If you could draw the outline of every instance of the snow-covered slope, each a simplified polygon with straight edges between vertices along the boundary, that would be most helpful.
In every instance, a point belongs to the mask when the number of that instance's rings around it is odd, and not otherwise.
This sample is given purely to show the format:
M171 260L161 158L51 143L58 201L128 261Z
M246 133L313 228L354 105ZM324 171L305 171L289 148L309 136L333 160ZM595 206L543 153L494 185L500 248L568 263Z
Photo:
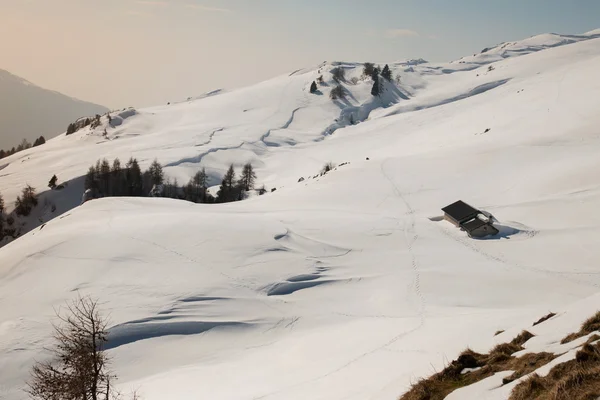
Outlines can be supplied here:
M32 149L9 158L0 178L0 190L15 197L22 182L43 186L54 172L64 181L79 177L98 157L139 157L143 167L156 157L167 166L166 174L185 181L201 166L206 166L214 180L229 163L254 162L260 183L278 191L227 205L201 205L162 199L113 198L87 202L0 249L0 394L10 400L23 399L22 387L34 358L43 358L42 347L48 345L53 309L80 292L98 297L111 320L110 352L121 390L138 389L145 400L195 398L208 392L213 399L395 399L417 378L428 375L468 346L481 350L493 345L495 331L526 326L549 311L562 312L575 302L584 300L586 315L556 319L556 331L572 331L595 308L600 287L599 215L595 210L600 199L599 158L600 39L592 39L495 62L493 66L461 71L453 65L394 65L401 78L400 87L389 87L382 104L373 104L370 81L344 85L350 93L346 104L329 100L331 64L281 77L256 86L168 106L123 113L120 125L107 126L107 139L98 131L85 131L51 140L41 149ZM460 199L491 212L500 220L501 236L477 241L440 219L440 208ZM309 95L308 86L322 73L327 82L322 95ZM327 161L346 164L322 177L312 178ZM360 65L345 64L348 80L360 74Z
M75 99L56 92L41 88L4 70L0 70L0 149L7 150L18 145L23 138L28 139L31 143L41 135L48 139L58 135L66 129L67 125L76 119L85 116L91 116L108 111L105 107Z

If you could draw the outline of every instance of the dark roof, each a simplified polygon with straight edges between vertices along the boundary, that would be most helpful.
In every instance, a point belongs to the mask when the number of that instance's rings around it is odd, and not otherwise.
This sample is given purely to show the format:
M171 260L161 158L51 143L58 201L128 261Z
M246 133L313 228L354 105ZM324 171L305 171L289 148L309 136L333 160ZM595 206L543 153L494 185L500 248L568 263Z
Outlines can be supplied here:
M483 221L478 218L474 218L474 219L468 221L462 224L461 223L461 227L465 229L467 232L471 232L485 225L487 225L487 223Z
M457 221L460 222L471 219L481 212L460 200L442 209L445 213Z

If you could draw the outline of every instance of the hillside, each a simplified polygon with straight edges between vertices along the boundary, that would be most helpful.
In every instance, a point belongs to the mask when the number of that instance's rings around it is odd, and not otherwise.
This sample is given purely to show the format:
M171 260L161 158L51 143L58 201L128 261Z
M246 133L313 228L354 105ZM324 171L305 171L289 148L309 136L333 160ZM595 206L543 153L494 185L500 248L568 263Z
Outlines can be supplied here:
M145 400L195 398L209 392L211 399L396 399L417 380L440 370L468 346L483 352L526 328L539 335L525 346L544 350L597 311L600 288L600 216L594 211L600 200L599 157L600 39L590 34L588 39L523 54L518 52L482 65L411 63L389 64L400 83L388 83L383 97L373 99L370 79L350 83L362 74L362 64L326 63L240 90L219 92L167 106L111 113L116 122L66 135L2 160L0 190L9 203L27 182L43 190L52 174L69 183L69 192L45 192L40 196L56 203L56 213L39 207L29 228L45 223L0 250L0 397L13 400L25 399L22 389L34 359L42 359L50 338L53 310L80 293L97 297L110 317L110 351L120 390L137 389ZM82 176L99 157L138 158L144 169L156 156L169 176L184 183L203 165L215 186L230 162L255 164L259 183L278 190L237 203L206 205L166 199L116 198L93 200L71 210L81 200ZM440 218L442 207L460 199L490 212L499 220L500 236L476 241ZM495 381L484 381L484 387L462 390L460 399L507 399L510 393ZM340 66L346 70L346 100L331 101L332 69ZM552 310L559 316L533 329L530 324ZM309 94L310 83L324 75L320 94ZM324 176L316 176L327 161L341 165Z
M24 138L32 143L38 136L44 136L47 140L65 131L68 124L78 118L108 111L105 107L81 101L64 95L57 92L44 89L6 71L0 69L0 149L9 149L19 144Z

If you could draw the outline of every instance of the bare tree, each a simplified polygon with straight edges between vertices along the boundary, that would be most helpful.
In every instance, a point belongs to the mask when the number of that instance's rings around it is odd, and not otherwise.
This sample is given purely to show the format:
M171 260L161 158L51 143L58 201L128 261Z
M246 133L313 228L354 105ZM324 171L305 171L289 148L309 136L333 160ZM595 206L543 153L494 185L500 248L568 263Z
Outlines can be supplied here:
M44 400L108 400L113 398L114 392L110 382L116 377L110 373L107 366L109 360L104 350L107 340L107 322L100 314L97 301L87 297L80 297L67 305L65 313L57 312L59 323L53 326L55 343L54 347L50 349L53 356L50 361L36 363L32 370L32 378L28 385L27 391L33 399Z
M254 186L256 179L256 174L250 162L244 165L242 173L238 182L238 185L242 191L249 191L254 188Z

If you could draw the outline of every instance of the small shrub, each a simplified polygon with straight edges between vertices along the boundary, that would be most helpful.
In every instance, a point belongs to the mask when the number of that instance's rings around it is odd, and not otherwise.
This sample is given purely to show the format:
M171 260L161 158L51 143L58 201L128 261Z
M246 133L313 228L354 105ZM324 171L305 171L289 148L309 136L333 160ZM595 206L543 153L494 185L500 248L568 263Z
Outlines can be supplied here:
M313 81L310 87L310 93L313 94L317 92L318 90L318 89L317 85L315 81Z
M503 333L504 332L506 331L503 330L499 330L495 332L494 336L497 336Z
M351 82L353 85L357 85L359 81L359 80L357 77L353 77L351 80Z
M335 164L331 162L327 162L323 167L320 174L323 175L324 175L331 171L335 168Z
M325 84L324 83L324 80L323 75L320 75L317 79L317 83L321 85Z

